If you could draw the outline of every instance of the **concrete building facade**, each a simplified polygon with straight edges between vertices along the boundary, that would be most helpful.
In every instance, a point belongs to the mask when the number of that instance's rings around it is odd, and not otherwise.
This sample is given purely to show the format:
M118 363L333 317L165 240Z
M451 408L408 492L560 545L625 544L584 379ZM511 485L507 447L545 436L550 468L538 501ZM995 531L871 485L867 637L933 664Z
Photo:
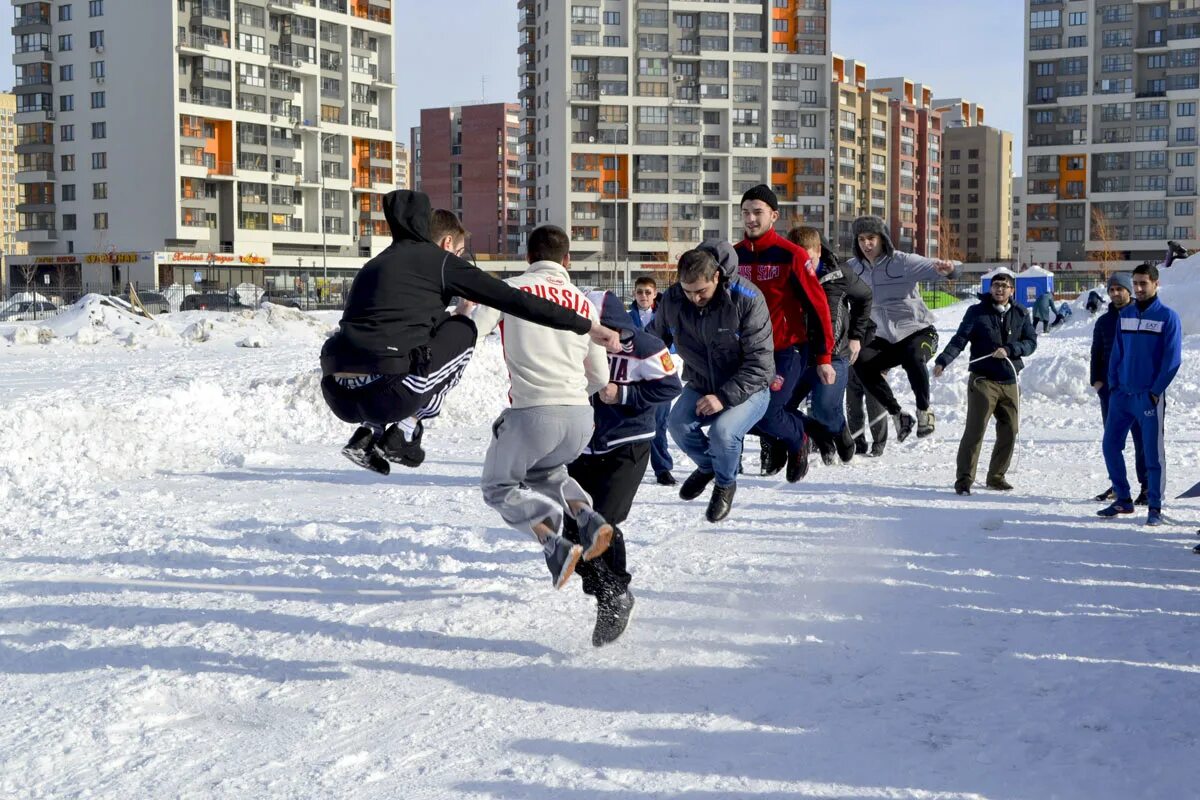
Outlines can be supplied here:
M830 173L830 238L838 253L849 256L853 251L852 225L855 218L870 214L887 219L890 213L891 142L889 133L891 116L888 95L867 88L867 68L865 63L834 54L832 58L833 80L831 94L831 141L836 149L836 160Z
M421 126L413 131L414 174L419 176L419 189L429 195L435 208L446 208L457 213L470 234L470 246L475 254L513 257L520 251L522 237L519 105L510 103L491 103L421 110Z
M395 141L393 151L394 157L393 176L395 189L411 189L410 176L411 166L408 143Z
M394 28L391 0L189 0L147 3L78 0L17 3L13 61L17 73L18 178L23 188L18 239L29 244L31 259L63 276L85 280L91 265L111 266L113 285L130 278L220 286L231 282L235 267L257 282L271 269L286 286L308 274L346 274L391 242L379 200L393 186Z
M570 231L576 261L669 263L704 238L738 239L741 231L738 203L744 190L760 182L772 185L781 200L781 225L800 220L828 231L829 94L831 82L827 0L685 3L676 8L659 1L547 3L543 0L519 0L520 101L523 125L520 134L526 163L523 181L526 226L552 222Z
M1040 263L1088 260L1118 262L1161 257L1167 238L1196 246L1197 164L1197 106L1200 100L1200 6L1196 0L1135 2L1027 0L1025 7L1025 250L1021 259Z
M11 93L0 93L0 266L0 275L7 275L7 256L12 255L21 255L27 252L27 244L16 239L18 227L17 206L21 201L19 187L16 181L17 158L15 152L17 137L15 121L16 97ZM0 297L5 293L4 281L0 281Z

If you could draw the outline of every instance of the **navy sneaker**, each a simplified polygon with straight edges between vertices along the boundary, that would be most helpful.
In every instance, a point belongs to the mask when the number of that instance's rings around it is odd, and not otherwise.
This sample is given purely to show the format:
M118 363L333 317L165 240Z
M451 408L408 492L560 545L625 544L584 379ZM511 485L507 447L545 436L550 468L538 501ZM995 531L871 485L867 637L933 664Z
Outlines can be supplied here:
M580 511L576 518L580 542L584 549L581 557L584 561L589 561L603 554L609 548L614 532L613 527L598 513L591 509L585 508Z
M552 577L552 581L555 589L560 589L574 573L575 569L583 550L582 546L571 542L556 534L550 538L543 547L546 562Z
M1160 508L1150 507L1148 511L1147 517L1145 525L1150 526L1161 526L1164 522L1162 513Z
M1126 515L1134 513L1134 506L1131 498L1125 498L1116 500L1108 506L1095 513L1099 516L1109 518L1115 517L1119 515Z

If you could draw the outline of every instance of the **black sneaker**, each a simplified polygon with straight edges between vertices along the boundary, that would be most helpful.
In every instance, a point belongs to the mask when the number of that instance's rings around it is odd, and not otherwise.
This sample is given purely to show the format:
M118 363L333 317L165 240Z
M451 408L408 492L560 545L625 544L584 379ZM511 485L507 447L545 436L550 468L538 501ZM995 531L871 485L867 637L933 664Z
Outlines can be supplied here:
M628 625L634 605L635 598L627 587L624 592L611 598L598 600L596 621L591 641L596 648L615 642L622 634Z
M873 458L877 458L882 456L886 447L886 440L874 442L871 446L868 455Z
M764 436L760 438L760 473L765 476L775 475L785 467L787 456L786 445L775 439Z
M665 486L674 486L678 483L670 471L665 470L655 473L655 475L657 484Z
M724 487L715 485L706 512L706 519L710 522L718 522L727 517L731 510L733 500L736 490L736 483Z
M856 455L862 455L864 456L868 454L868 443L865 436L859 436L854 438L854 451Z
M1114 491L1110 486L1106 491L1099 494L1094 497L1093 500L1099 502L1110 502L1116 499Z
M810 438L805 434L801 444L796 450L788 451L787 455L785 476L788 483L793 483L797 482L806 476L809 470L808 453L808 445Z
M341 451L346 458L363 468L385 475L390 474L390 465L382 453L371 429L361 425Z
M838 456L843 463L850 463L855 455L859 454L857 442L850 434L848 427L844 427L841 433L835 440L835 448ZM865 441L864 439L862 454L866 453Z
M826 466L830 466L834 465L837 459L837 453L835 445L831 443L826 443L822 442L817 445L822 462Z
M584 508L576 516L576 520L580 543L584 548L581 558L587 562L603 554L608 548L613 537L614 529L600 514L591 509Z
M583 551L582 546L571 542L556 534L548 542L549 548L544 547L544 556L551 575L554 588L559 589L567 582L572 575Z
M681 486L679 491L679 495L681 499L690 501L700 496L705 490L708 485L715 477L715 473L707 473L697 469L691 473Z
M955 483L954 488L957 495L971 495L971 482L959 481Z
M423 434L423 425L418 421L411 441L407 441L398 425L393 424L387 428L380 442L380 448L387 459L407 467L414 468L420 466L425 457L425 452L421 446L421 442Z
M1142 488L1134 500L1134 506L1144 506L1148 505L1147 489Z
M902 411L891 416L896 430L896 437L898 442L903 442L911 434L916 423L915 418L906 412Z

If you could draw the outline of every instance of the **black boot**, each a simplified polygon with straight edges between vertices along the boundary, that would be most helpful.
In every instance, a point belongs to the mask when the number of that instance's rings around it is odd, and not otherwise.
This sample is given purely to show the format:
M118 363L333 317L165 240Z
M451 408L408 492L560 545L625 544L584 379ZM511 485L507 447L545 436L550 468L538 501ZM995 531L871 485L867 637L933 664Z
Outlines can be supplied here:
M711 522L718 522L727 517L731 510L733 500L736 490L736 483L723 487L718 485L714 487L706 512L706 519Z
M763 476L770 476L776 474L783 469L786 463L787 455L786 445L776 439L763 435L760 439L760 471Z
M697 469L691 473L681 486L679 492L680 498L684 500L691 500L700 496L708 485L715 477L715 473L707 473Z
M421 442L423 435L423 425L418 421L411 442L405 439L399 426L394 424L387 428L380 442L380 447L385 457L389 460L407 467L414 468L420 466L425 457L425 452L421 446Z
M385 475L390 474L390 467L374 437L374 433L371 429L361 425L342 450L342 454L354 463L366 469Z
M854 438L854 453L857 455L868 455L868 443L866 437L861 435Z
M808 457L808 446L809 438L806 433L798 449L789 451L787 455L786 470L786 480L790 483L797 482L806 476L809 468Z

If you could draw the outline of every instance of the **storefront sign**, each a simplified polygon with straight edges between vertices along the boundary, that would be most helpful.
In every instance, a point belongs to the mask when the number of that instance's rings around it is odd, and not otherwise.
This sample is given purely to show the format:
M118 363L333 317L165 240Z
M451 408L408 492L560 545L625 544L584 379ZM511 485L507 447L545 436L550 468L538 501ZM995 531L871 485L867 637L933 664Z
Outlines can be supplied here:
M159 263L194 264L204 264L225 266L234 264L257 265L265 265L268 259L253 253L241 254L219 253L206 253L174 251L167 253L156 253L155 260Z
M59 256L34 256L31 263L36 264L79 264L79 257L75 255L61 255ZM17 265L17 259L13 259L13 263Z
M84 258L85 263L136 263L139 259L139 254L136 252L112 252L110 253L97 253L87 254Z

